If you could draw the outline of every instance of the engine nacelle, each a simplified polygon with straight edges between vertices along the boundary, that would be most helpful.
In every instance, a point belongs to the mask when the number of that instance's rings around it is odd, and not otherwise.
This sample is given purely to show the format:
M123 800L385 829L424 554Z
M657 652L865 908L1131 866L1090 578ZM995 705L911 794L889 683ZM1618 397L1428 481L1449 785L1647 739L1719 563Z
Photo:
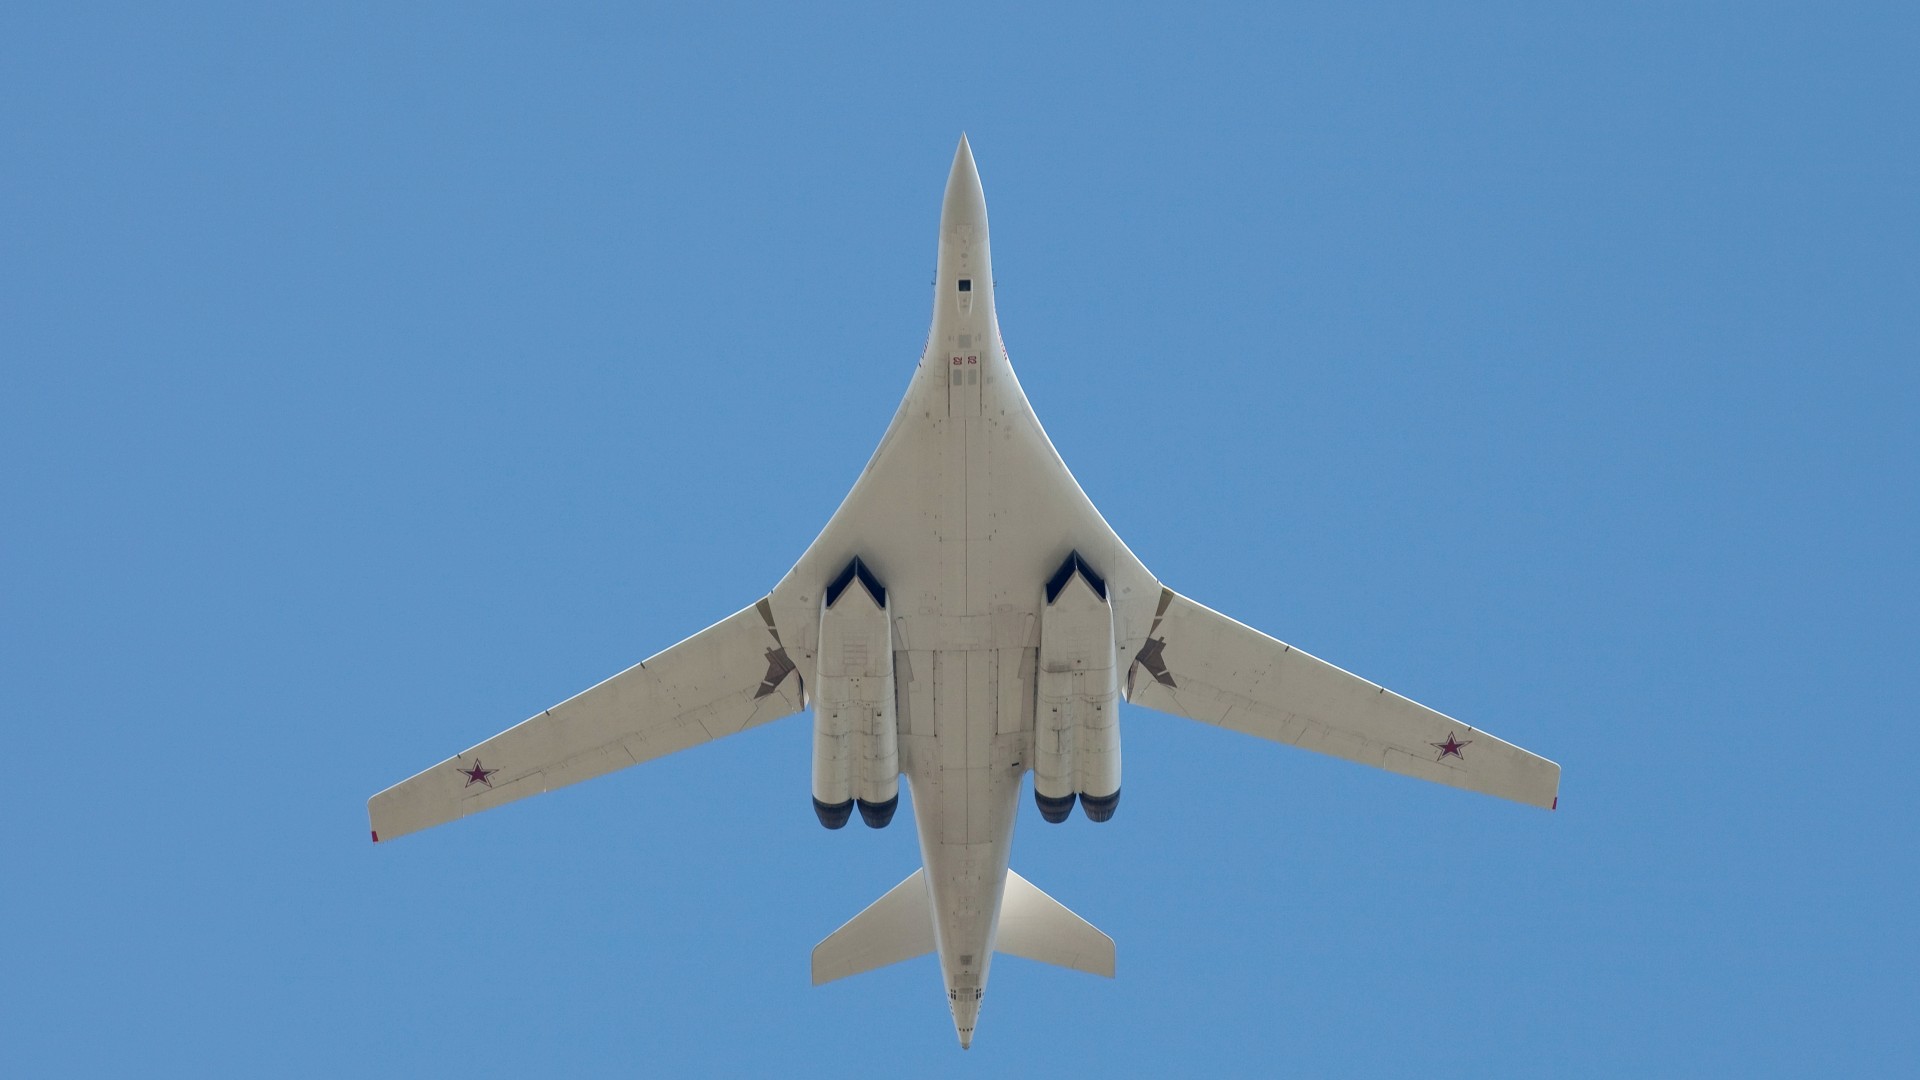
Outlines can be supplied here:
M846 825L857 802L863 822L876 829L889 823L898 804L898 737L890 614L886 589L857 557L828 586L823 597L816 678L813 684L814 736L812 784L815 809L823 825L833 830Z
M1075 551L1046 584L1037 672L1037 700L1033 762L1036 803L1047 822L1062 822L1070 813L1076 798L1091 821L1107 821L1117 808L1121 776L1118 704L1117 651L1112 613L1105 582Z

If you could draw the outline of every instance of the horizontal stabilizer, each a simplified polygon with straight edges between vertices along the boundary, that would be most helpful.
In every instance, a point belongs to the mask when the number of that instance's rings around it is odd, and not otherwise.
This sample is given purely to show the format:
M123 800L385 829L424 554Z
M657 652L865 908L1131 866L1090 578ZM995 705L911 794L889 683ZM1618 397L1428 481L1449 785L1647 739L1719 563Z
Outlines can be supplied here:
M1044 963L1111 978L1115 975L1115 944L1110 937L1009 869L995 947L996 951Z
M935 950L931 901L922 868L911 875L817 945L812 954L812 984L819 985L928 954Z

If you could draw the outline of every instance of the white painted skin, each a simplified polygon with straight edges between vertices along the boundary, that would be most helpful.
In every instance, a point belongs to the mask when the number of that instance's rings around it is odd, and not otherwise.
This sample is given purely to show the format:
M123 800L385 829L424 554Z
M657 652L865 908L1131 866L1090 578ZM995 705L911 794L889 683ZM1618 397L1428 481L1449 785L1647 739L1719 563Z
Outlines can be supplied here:
M1111 607L1084 573L1073 573L1042 609L1032 763L1035 793L1055 800L1073 796L1110 798L1120 791L1121 767L1118 721L1117 655Z
M890 803L898 793L897 715L889 614L860 582L855 582L821 613L817 674L808 687L815 719L812 793L815 802L838 807L856 798L870 805Z
M969 1044L988 979L1023 775L1031 765L1036 660L1045 582L1076 548L1109 580L1112 594L1151 599L1158 593L1153 579L1102 521L1046 438L1007 361L996 316L986 204L970 148L963 137L954 159L943 202L931 335L905 400L875 455L829 525L771 596L778 625L803 625L801 612L817 609L821 587L858 555L887 587L895 620L896 679L905 689L898 749L924 860L942 976L960 1041Z
M375 841L386 840L722 737L801 711L812 688L861 704L867 751L855 752L852 717L835 723L825 748L816 742L815 792L883 798L894 753L908 784L924 867L824 942L814 952L816 983L936 951L960 1043L971 1044L994 950L1111 976L1112 941L1008 869L1022 778L1032 768L1040 668L1078 663L1084 677L1052 682L1047 697L1072 697L1076 708L1109 703L1099 724L1076 726L1071 767L1078 792L1119 792L1119 743L1110 686L1135 704L1395 772L1546 808L1557 805L1558 765L1351 674L1164 588L1130 552L1079 488L1040 426L1010 366L997 322L985 199L967 140L956 151L942 206L932 333L899 410L851 492L794 567L765 598L641 663L372 797L368 806ZM833 627L823 613L825 588L857 555L886 588L892 669L821 662L822 634L844 642L854 623ZM1106 583L1111 623L1088 595L1064 596L1042 664L1045 583L1074 551ZM897 692L897 740L890 748L877 732L888 679ZM870 641L888 634L862 615L858 633ZM1103 667L1099 642L1110 639L1114 663ZM913 917L924 903L931 927Z
M1102 518L1048 440L1012 369L998 325L986 204L970 146L961 138L943 198L931 334L905 399L874 455L829 524L770 597L780 627L803 627L819 604L821 587L858 555L887 587L895 623L896 682L901 688L899 759L909 784L931 901L942 976L962 1046L971 1042L993 953L1023 775L1033 766L1036 672L1046 581L1074 550L1106 581L1111 605L1116 677L1151 635L1166 642L1171 686L1136 665L1123 682L1129 696L1163 710L1410 774L1549 806L1557 790L1559 767L1483 733L1475 764L1491 766L1477 776L1433 757L1442 740L1473 730L1163 589ZM1119 732L1111 704L1102 723L1076 725L1075 789L1100 796L1120 790ZM1202 668L1209 655L1234 657L1227 670ZM1166 633L1175 624L1186 630L1184 643Z

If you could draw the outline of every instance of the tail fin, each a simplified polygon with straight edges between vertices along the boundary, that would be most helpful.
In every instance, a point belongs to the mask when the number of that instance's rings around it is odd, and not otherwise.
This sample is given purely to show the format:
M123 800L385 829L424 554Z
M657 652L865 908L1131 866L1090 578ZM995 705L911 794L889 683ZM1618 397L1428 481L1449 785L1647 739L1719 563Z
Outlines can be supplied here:
M1009 869L995 947L998 952L1111 978L1115 973L1115 945L1111 938Z
M935 948L931 902L922 869L913 873L816 946L812 954L812 981L815 986L931 953Z

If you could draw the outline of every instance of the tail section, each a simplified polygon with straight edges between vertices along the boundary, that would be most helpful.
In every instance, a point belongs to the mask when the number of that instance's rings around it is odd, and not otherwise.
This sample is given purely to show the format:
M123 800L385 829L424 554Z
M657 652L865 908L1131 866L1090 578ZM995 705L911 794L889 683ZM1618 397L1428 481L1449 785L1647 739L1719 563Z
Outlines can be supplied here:
M999 923L995 951L1110 978L1115 976L1115 947L1112 939L1009 868ZM821 981L818 976L818 954L816 950L816 982Z
M923 868L909 876L816 946L812 954L812 984L819 985L932 953L935 949L931 902Z

